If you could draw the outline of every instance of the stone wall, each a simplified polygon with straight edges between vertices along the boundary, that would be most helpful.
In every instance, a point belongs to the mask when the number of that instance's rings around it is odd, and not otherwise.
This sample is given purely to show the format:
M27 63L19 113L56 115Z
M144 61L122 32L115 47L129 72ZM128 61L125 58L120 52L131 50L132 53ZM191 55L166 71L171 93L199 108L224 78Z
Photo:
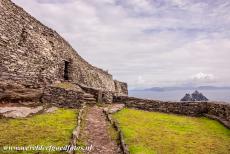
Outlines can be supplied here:
M14 103L23 103L27 102L34 103L40 102L40 100L42 96L42 89L34 89L28 88L19 84L10 82L5 82L0 81L0 102L9 103L7 102Z
M161 112L170 113L181 114L191 116L203 116L203 115L217 120L224 124L226 127L230 128L230 104L223 104L215 102L169 102L153 100L143 99L133 97L123 96L114 96L113 101L115 103L123 103L128 107L134 108L151 111L157 111Z
M212 115L220 118L230 122L230 104L223 103L219 102L208 102L207 105L207 113L208 115Z
M115 89L116 95L122 95L127 96L128 94L128 88L127 83L118 81L116 80L114 80L115 85Z
M80 87L86 92L93 95L95 99L96 99L98 103L112 103L113 101L114 92L110 91L104 91L102 90L89 87L79 84L76 84Z
M80 91L73 90L57 87L52 87L52 86L50 87L45 89L43 93L42 100L41 98L42 103L56 105L54 106L62 107L75 108L79 108L85 103L91 104L95 104L96 102L96 100L93 95Z
M195 116L202 115L205 111L206 113L206 102L180 102L182 103L174 102L167 102L154 100L142 99L133 97L123 96L115 96L114 98L114 102L119 103L124 103L127 107L131 107L145 110L152 111L158 111L162 112L171 113L181 114Z
M78 55L76 51L55 31L45 26L27 13L21 8L17 6L9 0L0 0L0 66L0 79L13 81L34 88L47 86L56 82L65 80L64 76L67 71L67 79L73 82L77 82L85 85L91 87L109 91L115 91L115 84L111 75L104 71L91 65Z

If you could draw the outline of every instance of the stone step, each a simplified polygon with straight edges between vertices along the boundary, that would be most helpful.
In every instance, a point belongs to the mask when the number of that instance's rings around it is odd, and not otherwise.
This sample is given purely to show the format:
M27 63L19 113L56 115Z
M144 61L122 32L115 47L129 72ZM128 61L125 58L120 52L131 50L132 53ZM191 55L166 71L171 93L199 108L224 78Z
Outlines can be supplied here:
M85 98L94 98L94 95L88 93L84 93L83 96Z

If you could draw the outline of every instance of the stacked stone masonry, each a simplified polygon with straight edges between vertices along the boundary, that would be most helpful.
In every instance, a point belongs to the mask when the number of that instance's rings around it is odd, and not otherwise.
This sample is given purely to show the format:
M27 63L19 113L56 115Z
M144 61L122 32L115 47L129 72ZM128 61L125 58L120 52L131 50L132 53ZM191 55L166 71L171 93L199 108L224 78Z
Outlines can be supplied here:
M78 108L82 107L82 106L85 102L90 103L95 103L96 99L94 99L94 96L90 94L85 93L81 91L70 90L62 88L56 87L50 87L46 89L45 90L43 94L41 102L47 104L51 104L60 107Z
M9 80L33 88L45 87L52 84L66 80L83 84L89 87L96 88L106 91L116 92L117 89L120 94L127 94L127 89L122 82L114 81L112 77L109 73L91 65L78 55L76 51L55 31L45 26L19 7L9 0L0 0L0 73L0 80L4 81Z
M217 120L224 124L226 127L230 128L230 104L213 102L167 102L154 100L142 99L133 97L123 96L114 96L113 101L115 103L124 103L127 107L140 109L150 111L157 111L161 112L170 113L181 114L191 116L202 116L204 115L210 118L216 119Z

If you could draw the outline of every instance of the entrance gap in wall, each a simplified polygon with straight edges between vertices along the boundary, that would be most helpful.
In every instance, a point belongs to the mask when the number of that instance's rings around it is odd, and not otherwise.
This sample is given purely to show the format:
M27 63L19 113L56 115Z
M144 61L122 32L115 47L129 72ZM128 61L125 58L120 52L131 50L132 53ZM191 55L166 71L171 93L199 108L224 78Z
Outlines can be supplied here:
M64 80L69 80L69 72L70 62L66 61L64 61Z

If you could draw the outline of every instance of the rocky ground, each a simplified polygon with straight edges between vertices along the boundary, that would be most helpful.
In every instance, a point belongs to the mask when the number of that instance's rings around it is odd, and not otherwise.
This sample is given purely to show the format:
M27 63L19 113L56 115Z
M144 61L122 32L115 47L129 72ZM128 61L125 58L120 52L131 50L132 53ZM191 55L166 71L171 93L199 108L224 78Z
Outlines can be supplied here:
M0 116L8 118L24 118L41 112L42 113L49 113L53 112L57 110L57 107L52 107L46 108L42 106L33 107L23 106L8 104L1 104L0 107Z

